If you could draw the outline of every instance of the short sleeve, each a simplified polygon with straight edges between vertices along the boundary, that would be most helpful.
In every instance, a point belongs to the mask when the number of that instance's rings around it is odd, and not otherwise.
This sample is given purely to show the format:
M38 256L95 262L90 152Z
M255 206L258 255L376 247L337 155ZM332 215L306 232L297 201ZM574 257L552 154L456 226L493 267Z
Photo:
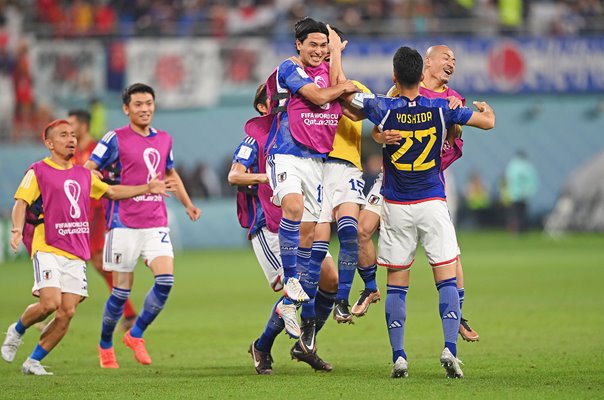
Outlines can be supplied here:
M34 201L40 197L41 193L37 181L34 170L30 168L27 172L23 178L14 196L15 200L19 199L24 201L30 206Z
M452 110L448 108L444 110L444 114L446 126L449 127L454 124L466 125L468 121L471 117L474 111L467 107L459 107L458 109Z
M309 84L314 84L314 82L307 74L302 67L290 60L285 60L279 67L277 75L277 81L282 88L289 90L293 95L302 87Z
M257 159L258 155L258 144L254 139L250 137L246 137L239 145L234 153L232 163L239 163L243 165L248 169L252 167L255 163Z
M98 167L101 171L106 168L118 160L119 153L118 152L118 146L117 135L115 131L111 131L106 134L97 145L90 156L90 160L94 162Z
M402 107L407 104L405 100L398 98L395 99L382 96L377 96L373 94L361 93L356 93L352 102L352 106L364 111L368 119L375 125L382 125L385 118L389 115L390 109L395 108ZM393 104L394 101L398 104Z
M92 178L91 181L91 197L98 200L99 199L106 193L109 187L110 186L106 183L102 181L91 171Z

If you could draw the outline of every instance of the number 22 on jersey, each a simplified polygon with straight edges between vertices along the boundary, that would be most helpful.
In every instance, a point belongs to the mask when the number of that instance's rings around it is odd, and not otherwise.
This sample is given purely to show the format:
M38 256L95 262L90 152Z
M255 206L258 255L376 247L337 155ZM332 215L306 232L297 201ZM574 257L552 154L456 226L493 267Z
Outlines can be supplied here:
M404 140L401 146L391 157L392 164L399 170L406 171L424 171L434 167L436 164L435 158L427 162L426 159L433 147L437 139L435 126L427 129L411 131L398 131L400 135ZM414 144L414 138L422 145L424 145L424 149L412 163L408 163L398 162L409 150ZM427 143L424 143L427 138Z

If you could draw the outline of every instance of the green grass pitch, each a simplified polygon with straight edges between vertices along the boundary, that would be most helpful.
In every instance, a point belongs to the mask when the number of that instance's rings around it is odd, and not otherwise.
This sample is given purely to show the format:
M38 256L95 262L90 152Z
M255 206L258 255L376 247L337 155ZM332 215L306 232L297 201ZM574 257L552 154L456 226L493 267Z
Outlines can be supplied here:
M352 325L338 325L331 319L318 337L319 353L335 367L331 374L314 373L307 365L290 360L289 351L294 342L283 334L275 341L273 376L257 376L246 348L260 334L276 295L270 291L250 249L197 251L176 255L176 285L165 309L145 335L153 365L139 366L121 341L122 333L116 333L116 352L121 369L101 370L96 356L102 310L109 291L94 270L89 269L90 298L82 303L65 339L44 361L56 375L51 377L21 376L20 365L36 345L38 332L30 328L13 364L0 363L0 399L54 398L61 399L175 398L284 398L288 399L485 398L573 398L604 398L604 237L600 235L573 235L555 241L536 233L519 238L496 232L459 234L466 279L464 314L481 336L480 343L459 343L459 356L464 362L465 380L446 380L439 361L443 338L438 314L437 295L424 254L418 250L408 298L406 346L410 367L408 379L390 380L391 355L384 319L384 301L371 306L369 314ZM32 281L31 264L23 260L0 265L2 276L0 283L0 330L13 323L33 298L29 296ZM150 271L138 266L132 298L139 309L152 280ZM378 271L379 288L385 292L385 270ZM351 298L352 302L361 286L357 275Z

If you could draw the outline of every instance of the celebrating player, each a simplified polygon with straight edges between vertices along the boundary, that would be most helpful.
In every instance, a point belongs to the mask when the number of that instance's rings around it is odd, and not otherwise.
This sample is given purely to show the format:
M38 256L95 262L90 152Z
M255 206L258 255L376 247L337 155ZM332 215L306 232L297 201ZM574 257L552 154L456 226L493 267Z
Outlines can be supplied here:
M308 301L314 296L320 265L310 263L315 224L320 214L320 198L323 161L332 148L336 128L342 112L337 100L340 95L357 91L356 85L349 81L334 85L342 67L332 60L331 66L324 62L328 47L328 34L327 26L310 18L304 18L295 24L295 44L298 55L282 62L270 79L274 79L277 92L274 96L278 101L273 111L278 113L276 120L272 125L267 144L267 171L274 194L273 201L282 208L282 216L279 228L280 253L284 272L284 299L278 310L284 319L293 323L286 323L286 329L297 322L295 301ZM298 269L306 276L306 289L300 284ZM310 321L309 330L315 331L314 323ZM296 332L288 331L294 337Z
M94 267L102 276L111 290L113 285L112 276L112 272L103 270L103 262L102 257L104 244L105 228L105 217L103 211L103 207L102 200L97 200L91 199L90 240L91 262ZM77 139L77 146L75 154L72 160L74 164L83 166L90 157L97 144L90 134L89 128L90 128L91 115L88 111L76 109L69 111L67 121L73 126ZM130 299L128 299L124 308L124 317L121 324L126 331L132 326L137 315Z
M282 211L271 202L272 195L265 169L265 156L264 149L272 119L270 115L266 116L270 107L266 85L262 83L257 90L253 107L262 115L247 121L245 128L247 135L235 151L232 166L228 176L229 184L241 186L237 196L237 207L240 224L248 230L248 237L252 243L255 254L272 289L277 292L283 288L283 270L279 257L279 245L277 232ZM283 298L279 298L272 309L270 318L261 336L250 345L249 352L253 359L257 374L272 374L272 361L271 350L275 339L289 321L283 321L275 311ZM321 287L315 305L317 317L322 327L328 317L333 303L333 291L337 284L337 277L332 258L328 257L323 264L321 272ZM296 341L290 352L293 359L307 363L314 369L320 371L332 371L332 366L320 358L316 352L305 353ZM297 325L287 328L291 330L299 329ZM296 335L301 336L298 330Z
M363 110L369 119L382 130L398 131L399 143L385 145L383 149L384 167L384 185L382 190L384 201L378 248L378 265L388 268L386 319L393 355L393 366L392 377L407 377L408 365L403 345L406 310L406 295L409 284L409 271L414 259L417 244L421 241L432 268L436 286L439 292L439 308L444 334L444 347L440 359L448 377L457 378L464 377L457 356L457 336L460 316L459 297L456 286L457 241L446 203L441 166L441 144L445 137L446 129L455 124L476 126L482 129L494 128L495 116L493 110L485 102L473 102L480 112L473 112L465 107L450 109L447 100L422 98L419 91L423 68L422 58L416 50L402 46L396 53L393 60L394 70L393 78L400 97L393 98L363 94L347 95L353 105Z
M164 307L174 282L173 250L169 232L166 207L163 197L146 195L110 204L107 223L109 230L106 236L104 252L104 270L113 271L113 290L105 306L99 350L101 368L119 368L113 348L113 334L115 327L123 312L125 303L130 295L133 279L133 272L139 257L143 258L155 277L155 283L146 296L143 309L132 328L124 336L123 342L133 350L135 359L142 364L152 364L142 335ZM175 195L185 208L187 214L192 221L196 221L202 213L191 201L179 175L175 169L172 154L172 139L167 132L150 127L155 109L155 93L151 87L140 83L135 83L126 88L122 95L124 113L128 116L130 123L106 134L96 147L90 159L85 165L89 169L104 169L117 162L121 183L125 184L149 182L155 175L173 177L177 183Z
M380 192L382 185L382 173L374 183L367 197L367 204L360 213L359 222L359 264L358 271L367 286L353 307L353 314L359 316L364 315L370 303L368 299L375 284L376 259L372 236L378 227L383 201ZM420 88L420 94L425 97L432 98L447 98L456 103L450 103L451 108L461 105L465 105L465 99L454 90L448 87L448 83L455 71L456 60L453 51L445 45L438 45L428 48L424 60L424 73ZM443 162L440 167L445 170L450 164L462 155L461 126L454 125L447 131L447 140L443 141ZM479 341L479 334L469 326L467 319L461 317L459 334L465 341ZM398 133L381 132L374 128L373 135L374 139L380 143L392 144L400 140ZM458 257L457 266L457 285L461 308L465 298L464 279L461 261ZM398 96L397 90L395 86L388 91L388 96Z
M43 134L44 142L51 156L33 164L25 175L15 195L15 203L12 214L11 247L15 252L21 240L31 240L27 245L33 260L35 282L33 289L34 295L39 296L39 302L28 306L17 322L9 326L1 351L3 360L12 363L27 328L56 312L55 316L45 328L35 349L22 366L23 374L52 375L39 363L63 338L75 313L77 305L88 296L85 261L90 258L89 232L90 198L98 199L102 196L117 200L151 193L158 196L165 194L167 186L155 176L148 183L135 186L110 186L100 180L88 170L71 162L76 149L77 141L73 127L65 120L55 120L46 127ZM35 226L32 238L23 236L27 213L28 217L27 225Z

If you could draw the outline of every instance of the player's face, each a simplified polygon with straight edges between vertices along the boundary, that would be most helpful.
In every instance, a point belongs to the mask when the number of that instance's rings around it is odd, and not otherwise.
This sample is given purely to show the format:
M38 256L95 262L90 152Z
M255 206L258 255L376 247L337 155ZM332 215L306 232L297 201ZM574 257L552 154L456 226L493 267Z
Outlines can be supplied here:
M304 42L296 41L296 45L297 49L300 53L300 59L305 66L317 67L321 63L328 53L328 42L327 35L316 32L308 35Z
M74 156L77 143L77 138L73 127L68 124L60 124L53 128L49 133L46 140L46 144L48 148L62 159L69 160Z
M433 55L427 59L427 73L432 76L440 80L443 84L447 84L455 71L456 60L453 51L446 46L442 46L442 49L440 49Z
M75 116L70 116L66 119L71 125L73 128L75 132L77 139L80 140L82 136L83 126L78 120Z
M153 96L149 93L135 93L131 95L130 103L128 105L124 105L123 110L133 124L139 126L149 126L151 123L155 106Z

